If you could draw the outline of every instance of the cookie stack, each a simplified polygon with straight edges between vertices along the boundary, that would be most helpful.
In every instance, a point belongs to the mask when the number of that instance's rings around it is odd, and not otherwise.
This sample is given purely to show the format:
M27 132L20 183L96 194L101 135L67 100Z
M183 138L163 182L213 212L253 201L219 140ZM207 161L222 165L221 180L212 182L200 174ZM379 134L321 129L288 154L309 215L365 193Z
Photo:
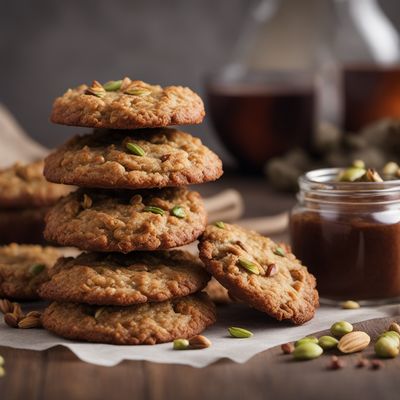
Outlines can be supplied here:
M154 344L197 335L216 320L214 305L202 291L210 277L197 258L182 250L168 250L195 241L206 228L206 213L201 196L184 185L213 181L222 175L222 164L219 158L196 138L182 131L166 127L172 125L201 123L204 116L204 107L200 97L188 88L171 86L163 88L127 78L101 84L95 81L91 86L82 85L68 91L54 102L51 120L56 123L97 128L91 134L75 137L45 159L44 176L51 182L80 186L78 190L61 199L46 215L45 239L66 246L74 246L86 251L75 258L61 258L51 271L51 279L40 288L40 296L53 302L44 312L42 321L45 328L66 338L118 344Z

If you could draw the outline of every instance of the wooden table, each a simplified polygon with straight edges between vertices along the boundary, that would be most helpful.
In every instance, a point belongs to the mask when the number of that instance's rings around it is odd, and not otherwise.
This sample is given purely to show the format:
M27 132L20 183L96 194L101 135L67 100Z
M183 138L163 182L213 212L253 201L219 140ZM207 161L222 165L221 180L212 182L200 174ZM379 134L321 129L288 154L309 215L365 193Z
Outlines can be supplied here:
M347 364L345 368L333 371L327 368L330 363L330 355L325 355L317 360L305 362L294 362L291 357L282 355L280 348L275 348L258 355L245 364L238 364L224 360L203 369L172 365L163 365L146 362L124 362L112 368L96 366L79 361L69 350L60 347L43 352L17 350L0 347L0 354L6 359L6 376L0 379L0 400L49 400L80 399L89 400L106 399L130 400L149 399L202 399L234 400L272 399L343 400L351 399L374 400L400 399L400 358L384 361L384 368L377 370L366 368L359 369L355 367L358 355L347 356L343 358ZM249 177L228 174L225 178L218 182L201 187L203 194L210 194L227 187L235 187L241 190L246 200L248 216L265 215L285 210L294 203L293 196L278 194L271 190L261 178ZM369 333L374 337L388 326L390 320L374 320L355 325ZM373 358L373 352L371 348L365 353L368 358Z

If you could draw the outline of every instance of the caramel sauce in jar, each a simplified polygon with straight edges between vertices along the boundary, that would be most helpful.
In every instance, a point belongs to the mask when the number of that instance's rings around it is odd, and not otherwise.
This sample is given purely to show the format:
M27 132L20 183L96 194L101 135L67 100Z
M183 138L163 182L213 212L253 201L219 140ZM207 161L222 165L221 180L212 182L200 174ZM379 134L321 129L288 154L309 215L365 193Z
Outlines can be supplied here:
M316 277L319 293L324 299L343 300L351 299L360 300L392 300L400 296L400 180L395 180L380 182L335 182L335 178L341 169L324 169L309 172L300 178L300 190L298 194L298 203L291 212L290 221L290 236L294 254L301 260Z

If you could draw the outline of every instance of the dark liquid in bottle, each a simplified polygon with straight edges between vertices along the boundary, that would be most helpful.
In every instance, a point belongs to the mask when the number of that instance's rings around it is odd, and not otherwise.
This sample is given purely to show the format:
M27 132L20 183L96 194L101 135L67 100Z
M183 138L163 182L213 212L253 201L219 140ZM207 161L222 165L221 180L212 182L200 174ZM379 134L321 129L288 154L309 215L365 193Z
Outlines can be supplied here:
M344 121L344 127L346 131L357 131L362 128L367 124L383 118L390 117L400 118L400 66L388 67L382 67L358 65L343 68Z
M214 83L207 86L208 110L217 133L225 145L242 167L252 170L261 170L267 160L271 157L284 154L288 150L297 146L309 148L311 144L314 130L314 119L315 97L313 87L281 87L246 84L222 84Z

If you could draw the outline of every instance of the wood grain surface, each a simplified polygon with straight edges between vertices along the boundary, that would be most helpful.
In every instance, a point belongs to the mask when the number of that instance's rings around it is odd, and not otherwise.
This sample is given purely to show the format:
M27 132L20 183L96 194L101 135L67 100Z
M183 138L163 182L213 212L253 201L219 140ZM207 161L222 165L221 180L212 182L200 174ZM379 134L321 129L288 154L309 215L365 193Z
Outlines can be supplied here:
M178 400L182 399L255 400L260 399L353 400L391 400L400 398L400 358L383 361L384 367L378 370L354 367L360 355L342 356L346 364L345 368L338 370L327 369L332 352L325 355L316 360L301 362L294 362L291 356L283 355L279 347L263 352L244 364L236 364L226 359L202 369L175 365L164 365L146 362L124 362L114 367L101 367L81 362L69 350L60 347L42 352L27 351L0 347L0 354L5 358L6 376L0 379L0 400L65 400L69 399L102 400L116 399L121 400L159 399ZM248 208L247 215L251 217L283 211L293 204L293 196L276 194L259 178L227 175L221 182L204 186L207 195L231 186L243 191ZM386 329L393 318L366 321L355 325L356 329L367 331L373 338ZM373 358L373 350L371 345L364 353L368 359Z

